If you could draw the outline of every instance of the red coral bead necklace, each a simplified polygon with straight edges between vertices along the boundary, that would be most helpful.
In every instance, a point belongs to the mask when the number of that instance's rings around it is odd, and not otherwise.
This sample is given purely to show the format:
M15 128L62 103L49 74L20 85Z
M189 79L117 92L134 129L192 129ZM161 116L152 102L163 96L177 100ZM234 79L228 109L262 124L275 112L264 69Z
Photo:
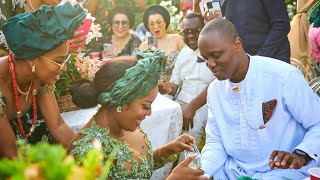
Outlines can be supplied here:
M33 117L32 125L31 127L28 134L26 134L23 128L21 117L22 115L21 108L18 99L18 86L16 78L15 66L14 62L13 53L10 53L8 57L9 57L9 67L11 72L13 89L15 101L15 103L17 114L17 122L20 133L24 139L29 138L33 132L34 132L37 119L37 112L36 95L37 93L35 88L35 84L32 80L30 87L34 90L32 90L32 99ZM29 91L30 93L30 88L29 89L28 93Z

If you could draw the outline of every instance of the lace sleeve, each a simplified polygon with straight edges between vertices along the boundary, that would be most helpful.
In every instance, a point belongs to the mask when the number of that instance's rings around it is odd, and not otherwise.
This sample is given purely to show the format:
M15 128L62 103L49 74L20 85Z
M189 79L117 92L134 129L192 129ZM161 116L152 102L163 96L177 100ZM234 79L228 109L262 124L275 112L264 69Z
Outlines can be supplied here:
M178 158L178 155L177 154L173 154L168 157L166 158L161 157L161 158L160 162L154 162L154 170L158 169L162 167L166 164L171 162L175 162Z
M6 109L5 100L3 96L2 97L2 93L0 90L0 117L2 117L6 116Z

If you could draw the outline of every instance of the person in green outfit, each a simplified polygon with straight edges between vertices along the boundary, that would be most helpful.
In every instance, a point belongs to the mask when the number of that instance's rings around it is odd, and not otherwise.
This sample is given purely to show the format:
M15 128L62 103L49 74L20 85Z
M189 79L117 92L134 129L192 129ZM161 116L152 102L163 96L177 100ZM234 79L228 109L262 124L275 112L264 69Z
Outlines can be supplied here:
M109 179L149 179L155 169L162 167L165 163L175 161L179 153L185 150L193 151L191 144L195 144L194 138L185 134L165 145L153 150L147 136L140 127L141 122L152 113L151 105L156 98L158 91L157 83L159 79L161 70L161 62L163 58L164 52L157 50L153 52L138 52L138 61L131 57L121 57L113 59L101 67L101 69L96 73L93 81L82 80L74 84L71 91L73 102L81 108L87 108L94 107L98 104L101 105L100 109L75 137L72 144L68 149L71 154L76 156L80 163L89 151L94 148L93 142L101 142L101 150L105 156L105 160L110 159L114 162L110 170ZM201 179L202 170L198 169L193 169L186 167L193 159L191 158L176 167L171 175L169 175L168 180L183 179Z

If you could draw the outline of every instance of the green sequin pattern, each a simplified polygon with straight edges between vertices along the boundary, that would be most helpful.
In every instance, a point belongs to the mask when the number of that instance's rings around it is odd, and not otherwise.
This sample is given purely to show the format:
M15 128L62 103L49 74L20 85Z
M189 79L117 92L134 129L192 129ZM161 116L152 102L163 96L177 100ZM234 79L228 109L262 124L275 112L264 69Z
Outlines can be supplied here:
M77 159L78 163L81 163L83 159L90 150L93 149L92 140L99 140L102 145L102 150L101 150L104 155L104 160L106 161L112 152L114 148L119 148L119 151L116 156L113 164L110 170L109 178L114 179L150 179L151 176L154 169L153 152L149 140L146 138L146 142L148 149L149 158L142 154L140 158L141 162L139 166L138 162L133 159L132 156L133 151L129 148L128 144L112 137L109 134L109 128L100 128L95 122L88 128L79 132L85 136L83 138L73 143L75 148L71 151L71 155L77 155ZM125 162L131 163L134 166L130 169L126 169L124 166ZM140 129L142 133L146 136L146 134Z

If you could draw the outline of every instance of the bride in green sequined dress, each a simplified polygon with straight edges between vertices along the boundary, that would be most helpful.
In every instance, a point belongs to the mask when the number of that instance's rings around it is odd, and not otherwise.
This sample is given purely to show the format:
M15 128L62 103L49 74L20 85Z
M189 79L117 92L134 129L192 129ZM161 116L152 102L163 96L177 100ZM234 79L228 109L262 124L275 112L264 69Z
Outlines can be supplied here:
M71 90L72 97L75 104L83 108L89 108L100 104L101 106L99 110L77 135L68 149L71 154L76 156L79 164L93 146L94 142L101 142L101 150L105 156L105 160L112 160L113 164L109 172L109 179L149 179L155 169L162 167L165 163L175 161L179 153L185 150L192 150L191 144L195 143L194 138L188 135L183 135L168 144L153 150L149 141L146 135L140 127L141 122L145 119L145 117L151 115L151 104L155 100L158 93L157 83L160 75L160 62L163 56L163 52L159 51L153 52L143 52L138 55L138 61L130 57L120 57L112 60L103 66L95 75L93 82L86 80L82 80L74 84ZM196 177L202 174L202 170L189 168L185 164L179 166L174 172L178 173L183 171L187 178L189 176ZM175 177L173 173L172 178Z

